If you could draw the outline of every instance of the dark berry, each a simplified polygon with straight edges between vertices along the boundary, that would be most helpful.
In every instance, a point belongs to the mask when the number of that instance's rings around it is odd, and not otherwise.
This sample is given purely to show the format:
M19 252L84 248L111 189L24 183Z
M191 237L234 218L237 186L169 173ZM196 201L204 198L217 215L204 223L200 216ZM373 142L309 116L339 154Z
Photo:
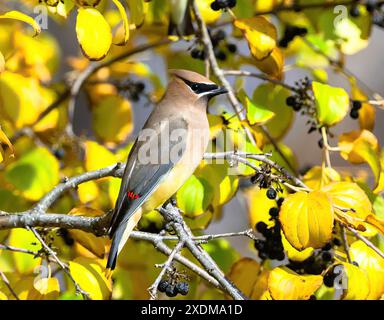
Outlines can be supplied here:
M170 285L169 284L166 288L165 292L168 297L175 297L177 294L178 293L175 287L176 286Z
M332 240L333 244L333 245L338 246L342 245L341 244L341 243L340 239L336 238L335 238Z
M53 152L55 157L60 160L64 158L65 154L65 152L63 148L58 148L53 151L55 152Z
M212 5L210 5L212 10L215 11L219 11L221 9L218 2L216 1L215 1L210 4Z
M328 251L332 249L332 247L331 243L327 243L322 249L325 251Z
M264 260L268 258L268 255L264 252L259 252L258 255L260 259Z
M316 296L315 295L311 295L309 298L309 300L317 300Z
M308 131L307 133L309 134L317 130L317 127L315 126L311 126Z
M285 37L281 39L280 39L279 43L279 47L286 48L287 48L290 41L288 41Z
M330 288L334 286L335 275L333 273L329 273L329 271L323 278L323 282L325 286Z
M257 223L255 227L257 231L261 233L262 234L264 234L267 229L267 227L266 223L265 223L261 221Z
M237 51L237 46L235 44L229 43L228 45L227 43L227 48L229 52L234 53Z
M263 251L265 248L265 241L258 239L256 241L255 239L254 245L255 249L257 249L259 251Z
M352 108L356 110L357 110L361 109L362 105L361 101L355 100L353 100L352 104Z
M349 12L352 17L359 17L360 15L360 11L358 5L353 5L350 10Z
M301 36L305 36L308 32L308 30L304 27L297 27L296 30L296 35Z
M140 92L142 92L145 88L145 84L141 82L138 82L136 85L137 90Z
M264 189L269 187L269 182L265 179L263 179L260 183L260 188Z
M268 189L266 194L268 198L272 200L276 198L277 197L277 193L275 189L274 188L270 188Z
M226 36L226 34L224 30L220 29L214 34L214 39L217 41L224 40Z
M281 207L284 201L284 198L282 197L277 200L277 204L280 208Z
M318 142L318 145L320 149L323 149L324 145L324 142L322 137Z
M353 119L358 119L359 115L359 114L358 110L354 109L351 109L350 112L350 117Z
M284 251L279 251L276 255L276 260L281 261L283 261L285 259L285 255Z
M326 251L327 252L323 252L321 256L324 262L325 261L327 262L332 260L332 254L330 252Z
M166 292L166 290L169 285L168 281L163 279L159 282L158 287L158 291L162 292Z
M293 105L293 110L297 112L301 110L301 105L299 103L295 103L297 104Z
M236 6L236 0L227 0L227 6L230 8L232 8Z
M374 9L375 11L376 6L375 2L372 0L368 0L365 4L366 8L369 13L373 13Z
M217 59L222 61L226 60L226 55L224 51L220 50L215 50L215 56Z
M177 283L175 287L176 291L183 295L187 295L189 291L189 286L187 282L180 282L178 283Z
M358 267L359 267L359 265L356 261L352 261L352 264Z
M290 96L286 98L286 104L289 106L294 106L296 102L296 98L294 96Z
M279 208L275 207L271 207L273 208L270 208L269 213L270 216L274 218L278 217L279 213Z

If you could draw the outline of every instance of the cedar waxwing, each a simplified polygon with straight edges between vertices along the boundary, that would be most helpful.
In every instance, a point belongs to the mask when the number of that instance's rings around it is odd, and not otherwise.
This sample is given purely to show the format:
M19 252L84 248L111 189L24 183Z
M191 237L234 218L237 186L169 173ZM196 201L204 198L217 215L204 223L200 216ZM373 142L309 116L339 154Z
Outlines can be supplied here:
M225 88L220 87L205 77L195 72L184 70L171 70L172 78L162 99L153 110L139 134L129 154L120 189L112 217L109 235L113 239L109 254L107 265L107 275L115 268L117 257L133 229L137 224L142 215L159 207L179 189L193 173L202 159L208 144L210 135L208 119L206 114L208 102L212 97L227 92Z

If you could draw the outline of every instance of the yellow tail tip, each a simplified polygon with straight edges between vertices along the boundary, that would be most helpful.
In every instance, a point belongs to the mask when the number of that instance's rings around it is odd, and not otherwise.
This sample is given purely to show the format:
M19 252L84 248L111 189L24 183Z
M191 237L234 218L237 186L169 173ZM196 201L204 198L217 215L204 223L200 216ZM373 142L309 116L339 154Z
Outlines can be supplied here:
M104 272L107 279L111 279L111 277L113 272L114 271L109 268L106 268Z

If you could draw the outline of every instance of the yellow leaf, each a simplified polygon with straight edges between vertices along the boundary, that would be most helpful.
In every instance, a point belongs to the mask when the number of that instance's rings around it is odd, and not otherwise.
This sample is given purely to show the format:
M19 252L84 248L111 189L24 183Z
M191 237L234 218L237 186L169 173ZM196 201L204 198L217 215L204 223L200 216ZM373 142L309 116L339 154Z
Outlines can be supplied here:
M228 277L248 298L253 294L253 290L261 272L259 264L254 260L250 258L242 258L232 265Z
M79 200L84 204L85 204L94 200L98 197L100 193L99 190L97 183L95 181L91 180L91 181L86 182L79 185L77 189Z
M253 64L259 69L263 72L270 76L279 80L281 80L283 76L284 58L283 52L280 48L276 47L277 48L274 48L271 54L264 59L259 61L258 60L254 60Z
M361 130L359 131L354 131L340 135L338 145L340 149L340 155L346 160L354 164L360 164L365 162L371 167L375 180L375 188L378 184L380 176L381 166L379 155L380 147L377 139L373 133L367 130Z
M112 289L112 285L111 280L107 279L100 265L97 264L93 259L81 258L77 258L74 260L69 262L69 270L72 276L82 289L87 292L92 300L102 300L109 299L111 295Z
M20 128L32 124L36 119L45 106L43 97L39 94L40 87L37 79L25 77L19 74L8 71L4 71L1 75L0 80L0 91L1 107L4 111L6 116L10 119L16 128Z
M91 171L106 167L116 163L115 156L109 150L97 143L93 141L85 141L85 167L87 171Z
M360 129L364 130L365 129L371 131L374 129L375 121L376 111L375 107L368 103L363 103L361 104L361 108L359 111L359 116L358 120L359 120ZM364 101L369 100L368 96L357 86L356 81L352 80L351 81L351 95L352 99L357 100Z
M210 6L212 2L211 0L196 0L197 5L202 17L206 24L210 24L214 22L220 18L221 14L221 10L217 11L213 11Z
M70 234L75 240L92 253L99 258L103 258L105 254L105 247L108 241L107 238L99 237L95 236L94 234L85 232L80 230L69 230ZM103 211L94 209L87 207L80 207L72 209L69 213L71 215L82 215L91 217L95 217L103 215Z
M307 192L298 192L286 198L281 208L279 217L285 236L292 246L299 250L302 250L309 247L317 248L321 248L331 239L334 219L333 210L329 197L324 193L319 191Z
M3 292L0 291L0 300L8 300L8 299L7 295Z
M317 275L300 275L296 273L285 267L277 267L270 272L268 282L268 289L270 294L273 299L278 300L305 300L309 299L312 294L322 285L323 280L321 276Z
M41 29L39 24L31 17L25 14L18 11L9 11L4 14L0 15L0 19L12 19L21 21L26 23L30 25L34 30L34 36L35 36L41 32Z
M112 145L121 143L126 140L127 136L133 131L133 118L130 102L117 95L114 96L108 96L102 99L95 107L92 113L92 123L95 134L105 142Z
M332 168L316 166L311 168L311 169L307 171L303 178L303 182L310 188L314 190L317 190L322 188L323 186L336 181L340 181L341 178L338 172Z
M126 0L128 5L130 16L131 22L137 26L140 26L144 21L145 13L145 9L143 0Z
M289 259L295 261L301 262L305 260L311 256L314 251L314 249L310 247L300 251L294 248L288 241L285 236L283 232L281 232L282 239L282 243L284 248L285 253L286 252Z
M347 283L347 288L343 288L343 292L342 297L343 300L362 300L366 299L369 294L370 290L369 278L368 277L367 272L363 269L359 267L349 263L343 263L341 265L345 274L347 278L346 285Z
M1 51L0 52L0 75L5 69L5 59Z
M10 157L14 157L14 149L12 144L7 137L0 127L0 162L7 161Z
M234 20L234 26L240 29L243 33L247 41L251 51L252 55L258 60L264 59L271 54L271 53L276 46L277 32L275 26L268 21L267 19L261 16L257 16L252 18L238 19Z
M384 293L384 259L377 254L373 249L369 248L366 244L359 240L351 244L349 252L352 261L358 262L359 267L367 271L369 282L370 291L367 299L371 300L374 299L379 299Z
M118 9L119 12L123 21L124 31L124 35L123 40L122 40L115 44L117 45L124 45L128 42L129 36L129 24L127 15L124 6L118 1L120 0L112 0Z
M79 7L76 23L76 32L78 41L85 56L86 56L91 60L100 60L104 58L108 52L112 43L112 33L109 25L99 11L93 8L85 7Z
M333 205L339 207L343 209L353 209L353 211L346 212L347 214L358 218L364 220L372 211L372 206L367 195L356 183L350 182L336 182L325 186L320 190L328 194L331 199Z
M59 297L60 289L59 282L57 278L41 278L35 281L34 282L34 288L41 294L43 299L46 300L52 300L57 299L58 295Z

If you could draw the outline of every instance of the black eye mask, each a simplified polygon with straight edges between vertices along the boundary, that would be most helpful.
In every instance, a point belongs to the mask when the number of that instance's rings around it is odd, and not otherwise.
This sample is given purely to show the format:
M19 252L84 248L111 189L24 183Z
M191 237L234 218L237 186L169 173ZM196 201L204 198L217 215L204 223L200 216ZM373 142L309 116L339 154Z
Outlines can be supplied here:
M184 82L197 94L205 93L206 92L210 92L219 88L217 85L213 84L200 83L192 82L188 80L183 79Z

